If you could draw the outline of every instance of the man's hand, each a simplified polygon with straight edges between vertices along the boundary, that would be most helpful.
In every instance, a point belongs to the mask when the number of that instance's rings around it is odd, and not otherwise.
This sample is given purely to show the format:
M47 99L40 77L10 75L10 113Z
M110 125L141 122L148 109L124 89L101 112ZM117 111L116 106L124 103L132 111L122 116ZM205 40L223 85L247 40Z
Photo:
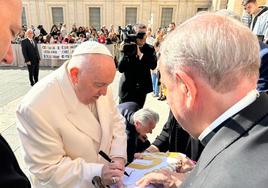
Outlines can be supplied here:
M134 155L134 159L143 159L143 153L135 153Z
M126 161L125 160L124 158L118 157L114 157L113 159L112 157L112 161L115 163L119 163L117 164L121 165L121 167L124 171Z
M150 184L155 185L153 186L158 187L160 186L164 188L174 188L181 185L182 181L184 180L186 175L181 173L171 172L169 170L163 169L158 171L150 173L144 176L143 178L136 182L136 185L141 188L144 188Z
M102 180L105 185L114 185L119 188L123 187L122 178L124 174L124 165L122 166L121 162L115 161L113 162L103 166L101 176Z
M181 163L177 166L176 171L176 172L181 173L185 173L191 171L195 166L195 162L188 158L184 157L180 157L179 159L179 163Z
M31 65L31 62L29 61L25 63L28 65Z

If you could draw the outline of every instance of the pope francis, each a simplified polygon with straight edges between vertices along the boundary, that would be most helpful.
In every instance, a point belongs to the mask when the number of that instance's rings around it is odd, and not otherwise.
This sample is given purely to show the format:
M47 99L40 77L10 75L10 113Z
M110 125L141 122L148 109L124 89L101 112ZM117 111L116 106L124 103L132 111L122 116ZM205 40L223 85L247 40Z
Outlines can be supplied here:
M124 174L124 166L126 159L126 139L124 122L115 105L109 85L114 79L116 70L112 55L105 46L95 42L84 42L76 48L71 59L64 64L58 69L37 83L26 95L19 105L17 110L18 130L25 155L25 161L29 170L33 187L70 188L84 188L93 187L91 181L94 176L100 176L106 185L116 184L120 186L122 177ZM108 154L113 162L111 163L106 162L98 153L101 150Z

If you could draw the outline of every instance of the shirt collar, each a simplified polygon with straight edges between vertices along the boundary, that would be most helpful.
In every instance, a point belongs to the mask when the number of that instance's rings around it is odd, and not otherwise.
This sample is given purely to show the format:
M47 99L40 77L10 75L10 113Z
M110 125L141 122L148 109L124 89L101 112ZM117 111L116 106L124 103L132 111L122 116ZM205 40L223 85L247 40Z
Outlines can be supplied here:
M229 118L243 109L249 105L254 102L259 95L258 91L254 89L255 90L251 90L248 94L235 104L232 106L215 120L202 132L198 138L201 141L210 133L215 129L222 123Z

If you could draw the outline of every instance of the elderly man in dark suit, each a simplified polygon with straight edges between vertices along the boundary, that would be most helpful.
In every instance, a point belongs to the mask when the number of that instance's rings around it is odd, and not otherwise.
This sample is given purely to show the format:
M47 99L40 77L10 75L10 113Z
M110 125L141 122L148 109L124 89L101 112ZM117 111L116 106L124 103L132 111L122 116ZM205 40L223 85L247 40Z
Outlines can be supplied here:
M21 20L22 6L21 1L15 0L11 0L9 1L0 1L0 17L1 21L0 32L0 62L4 62L7 64L11 64L13 61L13 55L11 45L11 39L14 38L17 33L19 33L21 26ZM23 188L27 188L31 187L30 183L26 176L20 168L15 156L12 151L10 147L4 138L0 134L0 187L7 188L16 188L18 187Z
M22 41L21 45L24 58L27 65L29 74L29 78L31 86L38 82L39 68L40 57L39 55L38 48L36 43L33 39L33 31L32 29L28 29L25 34L27 38Z
M162 184L166 187L195 188L228 188L232 187L239 188L266 188L268 184L268 163L267 159L268 153L268 96L264 93L259 94L256 89L259 75L260 60L258 39L250 30L239 22L227 16L223 16L216 13L204 13L194 17L182 24L166 38L161 47L160 69L163 81L167 88L167 100L176 119L186 131L194 137L199 139L205 147L193 171L188 175L170 172L169 175L161 172L149 174L137 183L141 187L154 182Z
M140 108L137 103L133 102L126 102L118 105L118 108L120 112L125 119L127 138L127 148L128 162L132 162L134 158L134 154L138 152L143 152L149 145L150 147L150 143L147 139L146 133L152 133L152 131L155 127L157 123L159 120L159 115L155 112L149 109L143 108L145 109L140 109Z

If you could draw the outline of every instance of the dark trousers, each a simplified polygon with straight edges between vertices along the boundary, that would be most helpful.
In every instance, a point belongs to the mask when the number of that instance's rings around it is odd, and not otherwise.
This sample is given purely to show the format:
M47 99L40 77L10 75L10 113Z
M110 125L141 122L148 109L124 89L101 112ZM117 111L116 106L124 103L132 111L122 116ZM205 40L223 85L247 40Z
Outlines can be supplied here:
M29 80L32 87L35 83L39 82L38 81L39 71L39 63L35 64L27 65L28 69L29 76Z

